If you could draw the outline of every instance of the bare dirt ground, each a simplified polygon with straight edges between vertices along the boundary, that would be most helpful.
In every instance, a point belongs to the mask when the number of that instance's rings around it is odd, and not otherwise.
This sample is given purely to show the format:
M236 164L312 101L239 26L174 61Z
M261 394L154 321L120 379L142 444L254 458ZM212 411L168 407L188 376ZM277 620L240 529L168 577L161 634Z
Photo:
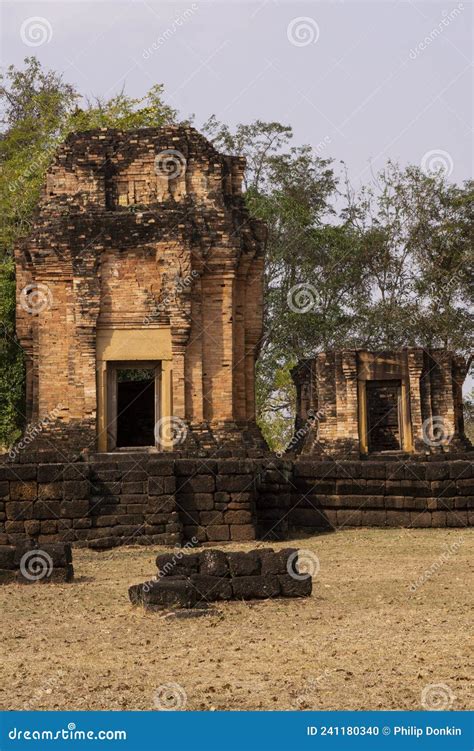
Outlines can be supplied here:
M68 584L7 585L0 587L2 674L0 685L0 709L155 710L155 698L163 683L179 684L186 710L347 709L423 709L420 697L425 686L442 683L452 709L469 709L470 647L469 643L472 583L469 579L474 534L466 529L400 530L359 529L291 541L290 545L311 550L320 558L320 571L314 582L311 599L219 603L219 616L170 620L129 605L127 586L150 578L155 573L154 558L161 548L121 548L101 553L83 550L74 550L75 582ZM232 545L228 549L251 549L255 544ZM412 591L408 587L423 577L426 581ZM276 548L288 547L288 543L271 545Z

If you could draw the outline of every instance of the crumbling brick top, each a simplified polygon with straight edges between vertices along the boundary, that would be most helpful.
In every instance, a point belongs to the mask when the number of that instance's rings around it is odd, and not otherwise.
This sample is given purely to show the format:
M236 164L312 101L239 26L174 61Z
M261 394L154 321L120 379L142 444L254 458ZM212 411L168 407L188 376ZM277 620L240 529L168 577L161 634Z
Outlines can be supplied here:
M59 149L54 162L48 172L42 203L49 206L63 204L86 210L122 210L132 206L148 206L170 202L180 203L188 201L213 204L222 208L226 199L241 196L241 186L245 164L245 158L219 154L210 142L192 127L180 125L157 128L145 128L128 131L106 128L73 133Z

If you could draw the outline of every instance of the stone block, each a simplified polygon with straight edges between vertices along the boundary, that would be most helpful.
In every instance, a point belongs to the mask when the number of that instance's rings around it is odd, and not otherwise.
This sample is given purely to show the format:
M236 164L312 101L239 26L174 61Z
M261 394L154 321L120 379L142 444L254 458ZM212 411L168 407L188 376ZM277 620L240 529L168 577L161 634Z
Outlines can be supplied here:
M279 574L278 577L281 595L284 597L309 597L312 592L312 580L311 576L296 579L289 574Z
M450 478L459 480L462 479L468 479L473 477L473 469L474 463L471 461L451 461L449 465Z
M230 493L241 492L251 492L254 486L255 480L254 475L249 473L244 475L233 475L217 476L216 481L216 487L217 491Z
M280 589L279 576L275 575L256 575L252 576L240 576L231 579L232 585L232 591L234 599L264 599L276 597L280 594Z
M10 484L10 496L11 500L24 501L32 501L36 499L37 495L37 483L30 481L12 481Z
M431 512L427 511L417 512L419 511L410 511L410 527L415 528L427 528L431 527L432 520L431 517Z
M460 495L471 496L474 494L474 478L470 478L466 479L457 479L456 484L457 488Z
M149 475L153 477L160 476L173 476L174 480L174 463L172 460L160 459L149 459L146 465L146 469Z
M55 500L62 499L63 495L63 482L53 482L49 483L38 483L38 500Z
M38 467L38 482L42 483L57 482L63 479L64 464L40 464Z
M125 481L121 483L121 492L124 494L128 494L135 495L137 494L142 495L145 491L145 484L143 481L139 481L131 482Z
M455 511L447 511L446 516L446 527L467 527L469 524L468 512L464 510L457 510Z
M17 582L17 571L13 569L4 569L0 568L0 585L5 584L9 584Z
M254 525L237 524L239 525L230 525L230 537L232 541L250 541L256 539L256 531Z
M230 575L228 560L227 555L223 551L210 549L204 551L198 556L199 562L199 572L201 575L213 577L226 577Z
M5 503L6 515L7 520L18 521L33 518L33 502L29 501L13 501Z
M43 520L60 517L61 503L58 501L36 501L33 505L33 516L35 519L39 519Z
M224 541L230 539L230 533L228 525L210 525L205 527L208 541Z
M226 577L204 575L202 574L193 574L191 578L192 583L196 590L196 597L197 601L206 601L227 600L232 598L232 593L231 580Z
M155 513L170 513L176 510L177 506L174 495L163 495L161 496L149 496L144 508L146 512Z
M156 563L159 577L172 576L180 575L181 576L189 576L194 573L198 573L199 569L199 556L196 554L187 554L178 549L173 553L159 554L156 559Z
M337 509L336 516L336 521L337 527L341 528L346 527L360 527L363 523L363 515L361 509ZM330 520L330 512L326 512ZM332 519L332 523L334 524L334 519Z
M250 511L242 510L229 510L224 513L224 519L225 523L232 524L252 524L252 515Z
M296 527L305 527L317 529L328 528L329 524L324 512L316 508L308 508L308 509L298 507L294 508L290 514L290 523Z
M207 540L206 529L197 525L187 525L184 519L183 530L183 536L185 540L191 540L194 538L199 542L204 542Z
M90 486L88 480L65 480L63 486L63 496L65 500L81 499L88 498L90 491Z
M387 513L385 509L384 510L378 509L369 509L361 508L361 526L367 526L382 527L386 526L386 517Z
M176 485L174 477L164 476L160 476L156 477L150 477L148 481L148 495L167 495L175 492Z
M391 510L387 510L386 519L386 526L397 527L409 527L411 522L411 516L409 511L402 511L390 509Z
M432 523L432 527L446 527L446 511L431 511Z
M21 464L7 465L5 468L5 477L1 479L8 479L14 481L29 481L37 479L38 469L37 465L25 463L26 464ZM29 451L28 455L30 455Z
M75 500L64 501L61 503L60 514L61 517L72 518L78 518L83 517L88 515L90 502L86 499L73 499Z
M169 577L165 577L158 580L152 580L143 584L135 585L129 588L129 598L133 604L140 604L149 609L168 609L191 608L196 604L196 589L188 578Z
M201 474L194 477L188 478L182 483L178 480L176 487L176 492L185 494L194 493L212 493L215 489L215 479L213 475L209 474Z
M247 552L230 552L226 553L228 561L230 574L232 577L249 576L260 574L261 568L261 562L260 557L257 551L251 551Z
M32 519L30 520L25 520L25 533L30 537L36 537L40 534L41 526L40 521Z
M212 510L214 511L199 511L199 522L202 526L215 525L221 525L225 522L224 515L222 511Z

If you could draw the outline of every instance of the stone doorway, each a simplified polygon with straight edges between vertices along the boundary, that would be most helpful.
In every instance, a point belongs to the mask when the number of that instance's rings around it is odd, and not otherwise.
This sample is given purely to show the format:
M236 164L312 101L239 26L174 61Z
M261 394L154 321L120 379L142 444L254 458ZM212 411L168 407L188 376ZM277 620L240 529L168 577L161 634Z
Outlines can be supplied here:
M366 385L367 411L367 428L368 448L369 452L398 451L402 449L403 444L401 410L401 380L367 380Z
M161 363L133 361L107 362L107 438L108 450L142 447L152 447L156 446L155 427L161 416L160 404L161 384Z
M153 368L145 369L117 369L117 448L145 446L153 446L155 442L154 434L155 422L155 376Z

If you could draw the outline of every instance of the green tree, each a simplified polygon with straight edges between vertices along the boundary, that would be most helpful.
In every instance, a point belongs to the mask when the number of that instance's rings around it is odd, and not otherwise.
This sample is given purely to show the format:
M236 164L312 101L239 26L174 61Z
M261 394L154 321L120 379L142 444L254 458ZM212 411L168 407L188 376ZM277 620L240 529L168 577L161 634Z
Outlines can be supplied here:
M461 186L450 184L442 173L427 176L418 167L410 166L403 170L390 161L372 185L364 187L356 196L347 185L347 205L342 216L358 235L365 250L366 272L370 294L358 301L355 310L356 337L362 346L369 348L395 348L405 346L443 347L467 354L472 348L473 319L470 304L474 290L472 243L474 221L474 182L468 182Z

